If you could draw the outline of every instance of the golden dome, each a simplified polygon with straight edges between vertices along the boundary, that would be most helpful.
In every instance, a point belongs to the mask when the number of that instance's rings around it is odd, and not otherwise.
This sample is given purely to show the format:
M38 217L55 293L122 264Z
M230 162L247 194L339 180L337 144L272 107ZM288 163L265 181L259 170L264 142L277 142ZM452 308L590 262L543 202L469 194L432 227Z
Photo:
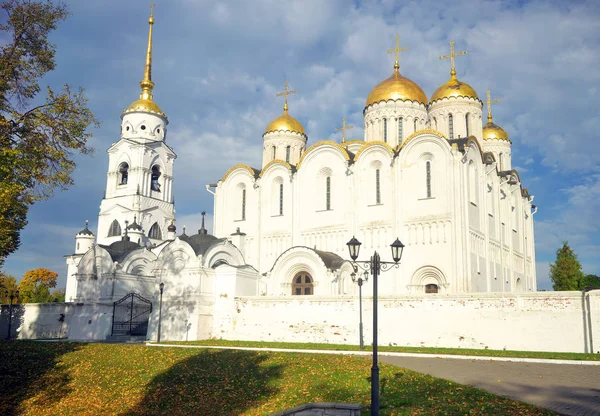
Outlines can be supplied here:
M155 113L162 116L166 116L165 114L154 101L146 99L138 99L131 104L128 108L124 110L124 114L125 113L136 111L143 111L148 112Z
M458 80L454 73L450 80L438 88L434 93L431 98L431 103L444 98L457 97L465 97L470 98L479 99L477 94L473 88L467 84Z
M491 121L491 117L489 117L488 122L483 128L483 140L504 140L510 142L509 136L504 129L496 125Z
M284 131L295 132L300 134L305 135L304 129L300 122L288 114L287 103L284 109L284 113L280 116L272 121L267 127L264 134L271 132L280 131Z
M391 100L416 101L425 105L428 103L427 97L423 90L413 81L403 76L399 73L399 64L396 62L394 73L388 78L377 85L370 93L366 102L366 108L370 105L378 102Z

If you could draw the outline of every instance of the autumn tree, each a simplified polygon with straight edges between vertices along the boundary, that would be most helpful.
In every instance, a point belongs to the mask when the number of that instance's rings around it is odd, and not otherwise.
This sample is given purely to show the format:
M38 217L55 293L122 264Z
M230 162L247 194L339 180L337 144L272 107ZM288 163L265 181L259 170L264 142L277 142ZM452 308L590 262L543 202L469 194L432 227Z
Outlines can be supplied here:
M93 150L88 144L90 126L98 126L98 122L87 106L87 101L82 88L74 89L67 84L58 92L47 86L44 94L40 96L42 89L38 81L47 73L55 69L55 45L48 40L49 35L69 14L66 5L45 0L6 0L1 3L0 20L0 37L2 41L0 48L0 267L7 255L16 250L20 243L20 232L26 224L28 208L37 201L51 197L55 189L67 189L73 182L72 174L75 168L74 154L90 154Z
M550 264L550 278L553 283L553 289L563 291L579 290L584 276L580 262L579 262L575 253L570 247L567 242L564 242L562 247L557 250L556 255L556 261L552 264Z
M19 287L20 291L21 303L39 303L52 302L53 298L50 289L56 287L58 274L45 268L38 268L26 272L21 281Z
M0 304L6 304L10 302L9 297L5 296L6 291L7 292L14 295L19 288L16 281L15 277L0 272ZM13 303L17 303L17 299L13 299Z

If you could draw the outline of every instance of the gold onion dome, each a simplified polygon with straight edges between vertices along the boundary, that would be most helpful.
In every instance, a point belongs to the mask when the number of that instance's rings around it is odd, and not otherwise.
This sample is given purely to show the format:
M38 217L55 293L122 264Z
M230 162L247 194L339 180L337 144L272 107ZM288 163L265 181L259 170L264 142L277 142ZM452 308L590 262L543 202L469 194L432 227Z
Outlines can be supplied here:
M431 98L431 103L444 98L457 97L463 97L470 98L479 99L478 95L473 88L469 85L465 83L458 80L454 71L451 75L451 79L447 82L438 88L434 93Z
M286 131L298 133L302 135L306 135L303 127L301 123L293 117L289 115L288 111L287 96L293 94L297 91L288 89L289 86L288 81L285 81L285 86L284 91L276 94L276 96L284 96L284 101L283 114L274 120L269 124L265 130L264 135L271 132L282 131Z
M378 102L392 100L415 101L427 105L428 101L425 93L416 83L400 74L397 60L394 66L394 72L391 77L386 79L373 88L368 97L366 103L366 107Z
M140 98L132 103L128 108L124 110L124 113L139 111L154 113L164 117L166 117L165 113L160 108L153 100L152 90L153 90L155 84L151 81L152 57L152 30L154 22L153 11L153 4L151 8L151 13L148 21L149 25L148 45L147 49L146 60L143 79L140 83L141 90Z
M487 118L488 122L483 128L483 140L504 140L510 142L509 136L504 129L500 127L493 123L491 108L491 104L499 101L500 103L501 99L491 99L491 93L488 89L486 102L488 109L488 113Z

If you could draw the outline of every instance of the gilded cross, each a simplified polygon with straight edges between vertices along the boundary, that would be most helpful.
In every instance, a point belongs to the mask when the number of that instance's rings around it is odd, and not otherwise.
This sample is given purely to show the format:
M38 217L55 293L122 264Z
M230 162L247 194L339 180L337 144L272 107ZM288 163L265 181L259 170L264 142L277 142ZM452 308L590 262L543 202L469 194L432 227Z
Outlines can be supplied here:
M467 51L455 52L454 48L455 42L451 40L450 45L450 54L448 55L440 56L439 59L448 59L448 57L451 61L451 74L452 76L456 75L454 59L457 56L467 55Z
M288 111L287 98L288 95L296 93L296 90L291 90L291 92L288 88L288 81L286 80L284 84L284 91L276 94L277 97L282 96L284 96L284 111Z
M485 103L487 104L488 112L488 122L492 123L491 104L494 103L501 102L501 99L496 99L492 100L490 90L487 90L487 99Z
M398 33L396 36L396 45L395 49L387 50L387 53L395 53L395 68L398 67L399 69L399 52L408 50L407 46L402 48L399 46L400 40L400 36Z
M350 125L346 125L346 120L347 119L343 118L342 127L338 128L335 128L336 131L342 131L342 143L345 143L345 134L346 130L349 130L353 128L355 126Z
M153 12L155 5L155 3L151 3L151 10L150 17L153 17Z

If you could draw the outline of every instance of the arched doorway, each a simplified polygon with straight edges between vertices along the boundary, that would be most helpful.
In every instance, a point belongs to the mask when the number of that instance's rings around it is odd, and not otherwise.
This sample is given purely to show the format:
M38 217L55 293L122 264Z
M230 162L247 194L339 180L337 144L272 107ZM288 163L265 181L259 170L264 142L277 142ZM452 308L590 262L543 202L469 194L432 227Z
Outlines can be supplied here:
M303 295L314 295L314 283L312 278L308 272L303 271L296 274L293 279L292 286L292 295L298 296Z
M426 285L425 286L425 293L438 293L439 289L439 286L436 284L428 284Z

